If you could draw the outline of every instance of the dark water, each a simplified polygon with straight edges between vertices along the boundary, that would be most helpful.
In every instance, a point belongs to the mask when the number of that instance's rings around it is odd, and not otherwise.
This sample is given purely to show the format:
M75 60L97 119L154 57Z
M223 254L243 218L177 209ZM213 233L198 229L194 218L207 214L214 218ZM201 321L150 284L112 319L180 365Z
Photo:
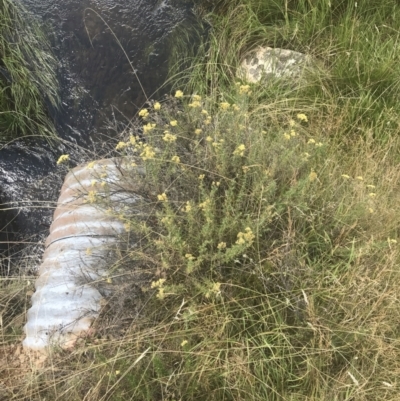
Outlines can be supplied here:
M179 33L193 28L196 23L191 11L191 2L180 0L56 0L20 0L28 10L52 26L56 34L54 42L56 55L60 61L60 75L62 90L62 110L57 119L61 136L84 136L85 141L99 133L108 134L106 126L112 126L116 121L125 122L132 118L138 109L145 101L147 96L159 96L162 91L158 90L165 80L168 70L169 54L174 41L179 40ZM143 87L143 91L133 71L134 69Z
M66 141L55 150L44 143L28 146L22 142L16 142L5 146L0 144L0 268L9 270L10 256L31 251L5 242L22 240L34 243L47 235L56 199L66 171L57 167L55 162L61 153L70 153L74 164L107 151L108 138L116 136L148 98L158 98L169 89L161 87L165 81L169 67L171 50L175 41L181 40L181 36L198 32L197 22L191 11L192 2L183 0L17 0L21 2L34 17L48 26L51 33L54 53L59 62L59 75L61 99L61 109L53 114L59 136Z

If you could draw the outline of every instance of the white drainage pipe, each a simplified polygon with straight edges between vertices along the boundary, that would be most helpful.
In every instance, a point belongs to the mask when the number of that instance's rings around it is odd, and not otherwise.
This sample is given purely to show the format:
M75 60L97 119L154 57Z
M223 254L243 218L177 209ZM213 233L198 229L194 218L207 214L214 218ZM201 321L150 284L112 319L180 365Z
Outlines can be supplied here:
M79 337L89 333L94 319L99 315L102 296L94 283L104 281L111 255L118 245L119 236L125 232L123 222L106 212L107 206L100 201L103 199L115 204L119 207L127 206L131 209L138 198L129 187L129 180L123 178L134 170L124 165L122 159L104 159L74 169L66 176L57 205L39 272L39 276L35 284L36 290L32 298L32 306L27 313L27 322L24 329L26 336L23 342L24 350L47 352L49 346L57 346L63 348L70 348Z

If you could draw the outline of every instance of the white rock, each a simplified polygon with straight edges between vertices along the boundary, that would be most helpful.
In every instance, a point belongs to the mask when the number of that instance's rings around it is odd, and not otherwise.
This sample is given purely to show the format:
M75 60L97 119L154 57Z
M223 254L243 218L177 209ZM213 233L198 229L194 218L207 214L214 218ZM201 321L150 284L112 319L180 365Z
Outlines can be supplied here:
M250 83L267 82L273 80L280 79L299 80L307 67L311 67L311 57L295 51L277 48L263 47L259 47L254 51L250 52L241 63L237 73L239 78Z

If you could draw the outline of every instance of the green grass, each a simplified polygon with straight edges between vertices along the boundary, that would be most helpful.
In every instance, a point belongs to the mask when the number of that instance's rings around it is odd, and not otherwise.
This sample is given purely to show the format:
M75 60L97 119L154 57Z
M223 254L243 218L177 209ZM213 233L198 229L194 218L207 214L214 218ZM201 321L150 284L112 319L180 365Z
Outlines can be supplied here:
M58 84L56 76L56 61L52 55L49 43L42 28L17 4L10 0L1 0L0 5L0 65L2 73L0 75L0 141L4 142L13 138L26 137L43 137L50 140L56 137L55 129L47 111L47 107L58 108Z
M137 400L356 401L397 400L399 391L400 348L398 288L400 284L399 228L400 224L399 111L395 104L399 85L398 41L400 5L395 1L359 2L357 9L342 1L319 1L314 9L311 1L222 1L202 2L198 14L213 27L208 42L189 68L172 78L176 89L184 91L181 97L170 96L158 107L150 101L138 122L127 129L132 134L116 147L130 162L145 165L146 178L131 176L145 200L140 221L113 205L116 217L124 222L138 246L130 246L128 237L120 259L109 271L117 276L131 269L132 288L141 287L140 315L132 320L131 303L117 311L114 298L98 323L102 337L91 339L71 353L59 353L41 371L25 375L13 389L16 398L67 400ZM311 54L320 66L298 87L246 84L236 79L236 69L247 51L259 45L279 46ZM139 126L146 126L144 144L137 135Z

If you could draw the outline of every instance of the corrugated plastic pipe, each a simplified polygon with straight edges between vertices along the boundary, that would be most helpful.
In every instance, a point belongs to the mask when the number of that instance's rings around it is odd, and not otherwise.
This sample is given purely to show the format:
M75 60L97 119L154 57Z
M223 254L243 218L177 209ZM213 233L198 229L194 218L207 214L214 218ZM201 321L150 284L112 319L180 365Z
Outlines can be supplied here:
M24 350L47 352L50 345L65 348L73 346L77 339L89 332L94 319L99 315L102 296L98 288L94 283L104 281L111 255L118 245L119 236L124 233L124 223L106 211L110 203L122 208L127 205L132 210L139 197L132 192L132 180L127 180L125 176L132 173L132 168L123 165L123 159L103 159L74 169L66 176L57 205L39 272L39 276L35 284L36 290L32 298L32 306L28 311L23 344ZM135 168L137 172L144 174L140 169ZM106 202L101 202L103 198Z

